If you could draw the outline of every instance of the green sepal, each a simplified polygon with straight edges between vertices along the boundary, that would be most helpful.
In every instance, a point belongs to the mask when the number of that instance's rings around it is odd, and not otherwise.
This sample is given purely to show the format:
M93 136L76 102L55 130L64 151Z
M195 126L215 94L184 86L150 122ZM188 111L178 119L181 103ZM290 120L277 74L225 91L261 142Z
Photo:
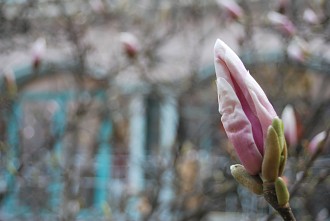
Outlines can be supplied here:
M272 122L272 125L276 132L278 136L281 149L281 153L283 151L285 140L284 130L284 126L282 120L280 118L276 117L275 117Z
M278 176L279 172L280 163L281 149L277 133L272 125L269 125L267 133L266 142L264 156L262 164L262 177L265 181L270 182L274 182Z
M289 201L290 195L286 185L281 177L278 177L275 182L275 188L278 204L278 205L282 207L286 205Z
M249 174L246 170L243 165L237 164L230 166L231 173L238 183L239 183L250 190L252 192L258 195L262 195L263 193L263 183L259 175L255 175L255 176Z

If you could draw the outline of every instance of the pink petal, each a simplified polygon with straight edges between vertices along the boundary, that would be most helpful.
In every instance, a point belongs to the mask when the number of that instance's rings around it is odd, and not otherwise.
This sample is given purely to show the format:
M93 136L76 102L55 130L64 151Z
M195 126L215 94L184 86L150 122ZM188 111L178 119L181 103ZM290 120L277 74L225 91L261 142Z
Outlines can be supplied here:
M233 79L232 81L234 86L234 90L239 100L243 110L250 123L252 126L253 137L259 151L263 156L264 143L263 134L261 125L260 120L253 112L247 100L244 96L240 88L237 84L235 80Z
M250 95L253 101L254 109L256 110L256 114L260 122L262 130L263 138L263 140L265 140L267 133L267 132L269 125L271 125L272 121L277 115L273 107L269 101L266 95L262 89L252 76L249 74L245 76L245 81L247 85L249 92Z
M263 141L266 140L267 133L267 129L272 123L273 118L274 118L262 104L254 91L250 90L250 93L252 97L253 101L257 111L257 115L260 123L261 125L262 131L260 135L263 138L261 138ZM263 156L264 151L263 150L265 149L262 149L261 153ZM264 148L264 145L263 146Z
M217 84L219 107L219 111L222 115L221 120L222 122L228 137L235 149L241 162L250 174L257 174L261 171L262 157L257 147L253 137L252 128L249 120L244 112L240 102L234 90L230 84L224 78L220 77L217 80Z
M244 65L240 59L234 51L222 41L219 39L217 39L214 48L214 55L217 63L221 62L227 66L229 72L227 73L217 72L217 77L222 77L226 79L226 78L225 74L232 74L236 81L241 82L238 84L243 84L243 76L247 74L247 71Z
M245 76L248 75L248 72L240 59L235 52L222 41L219 39L217 39L214 49L215 63L216 73L217 77L222 77L226 79L231 85L234 89L233 81L232 83L232 77L236 81L243 94L246 99L252 110L252 112L256 114L256 110L255 110L253 105L251 105L253 102L251 97L247 89L245 80Z
M261 106L266 109L267 112L269 113L271 120L275 117L277 116L277 115L273 107L269 101L265 93L258 83L255 80L249 73L245 76L245 81L250 95L251 95L250 91L252 91L255 93L256 97L260 103ZM265 132L267 132L268 126L269 126L269 124L265 130Z

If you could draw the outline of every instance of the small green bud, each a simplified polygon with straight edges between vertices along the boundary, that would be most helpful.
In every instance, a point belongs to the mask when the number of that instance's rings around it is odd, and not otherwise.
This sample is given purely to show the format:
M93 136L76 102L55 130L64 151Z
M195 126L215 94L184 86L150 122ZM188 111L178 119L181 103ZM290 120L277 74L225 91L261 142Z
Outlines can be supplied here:
M263 193L263 183L261 179L258 175L254 176L249 174L246 170L243 165L237 164L230 166L231 173L238 183L239 183L250 190L252 192L258 195L262 195Z
M286 185L281 177L278 177L275 182L275 188L278 204L280 206L285 206L289 201L290 195Z
M281 154L280 161L279 172L278 176L280 176L283 174L287 158L287 146L285 138L284 129L284 125L282 120L277 117L273 120L272 124L277 134L281 149Z
M279 141L278 136L275 130L272 126L269 126L267 133L266 141L265 150L264 156L262 164L262 177L265 181L270 182L274 182L278 176L279 172L280 162L281 150Z

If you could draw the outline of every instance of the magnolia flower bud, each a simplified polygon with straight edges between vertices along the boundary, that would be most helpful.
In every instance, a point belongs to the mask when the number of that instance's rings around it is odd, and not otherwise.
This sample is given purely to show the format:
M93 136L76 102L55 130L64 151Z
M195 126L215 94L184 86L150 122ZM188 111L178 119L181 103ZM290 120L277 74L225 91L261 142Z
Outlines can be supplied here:
M287 35L291 36L295 33L296 29L294 25L289 19L288 17L279 13L272 11L273 12L269 12L267 17L268 17L269 22L274 26L280 31L284 34Z
M228 13L231 18L236 19L241 18L243 15L244 14L242 8L233 0L217 0L218 5Z
M140 44L138 40L135 35L132 34L128 32L124 32L120 34L120 40L123 46L124 51L127 55L128 57L132 58L136 57L137 54L140 49Z
M286 140L287 141L289 146L296 146L298 138L297 137L297 124L295 115L293 107L291 105L287 105L283 110L282 115L281 117L284 124L284 132Z
M222 115L221 119L226 133L229 139L233 145L241 162L247 171L252 175L258 174L261 170L262 160L264 154L265 142L268 128L272 121L277 115L262 89L245 68L241 60L225 43L218 39L215 44L214 51L215 71L216 69L219 111Z
M314 25L319 24L320 22L320 20L316 13L312 10L313 9L308 8L304 11L303 16L303 20L308 23Z
M321 132L315 136L313 137L308 146L308 151L313 154L314 153L319 150L319 144L320 146L321 142L323 142L326 137L326 133L327 132L323 131Z
M310 55L310 51L308 43L302 39L297 37L295 37L289 44L287 51L288 57L295 61L301 62L305 62L308 58Z
M45 54L46 48L46 40L43 38L39 38L33 43L31 51L32 53L32 64L34 68L38 68L40 65L41 61L43 58Z

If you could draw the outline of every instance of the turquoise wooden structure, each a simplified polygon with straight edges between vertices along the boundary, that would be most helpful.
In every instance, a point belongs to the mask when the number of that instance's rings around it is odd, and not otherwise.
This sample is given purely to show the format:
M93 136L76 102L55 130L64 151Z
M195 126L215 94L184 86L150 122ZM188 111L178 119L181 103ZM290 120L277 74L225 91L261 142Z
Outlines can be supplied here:
M16 171L20 166L19 162L20 150L20 130L22 126L23 107L26 103L54 101L59 105L52 117L51 124L51 132L55 135L60 137L65 133L68 117L67 108L68 104L79 97L76 91L68 90L63 91L23 92L18 94L12 107L12 111L8 113L7 143L10 148L10 153L7 157L7 168L2 168L2 171L5 175L6 183L9 188L0 208L0 217L2 213L8 219L20 217L26 219L34 216L33 212L28 205L22 205L18 199L19 186L16 184L20 178L9 170ZM127 88L123 88L123 93L133 94L129 107L130 111L129 128L130 133L129 144L129 155L127 177L127 181L131 190L137 194L144 189L145 182L143 165L147 159L147 152L146 148L148 142L146 135L150 123L146 111L146 97L148 93L148 88L144 86L138 85L137 88L131 87ZM81 209L77 215L79 219L85 220L96 219L96 217L103 217L105 207L109 206L110 190L112 173L110 168L113 160L112 149L110 140L112 132L112 121L108 115L100 123L97 137L98 145L95 157L94 168L94 192L92 198L92 207ZM174 94L168 93L158 106L160 107L157 112L153 117L160 118L159 122L158 137L161 148L160 154L166 157L170 157L169 152L175 138L176 132L177 120L176 99ZM69 73L75 71L76 64L72 63L43 63L36 72L30 65L14 70L17 85L21 87L32 82L37 78L50 76L59 73ZM46 209L37 212L39 217L47 217L47 220L53 220L58 215L64 186L62 182L62 177L61 170L55 167L50 169L52 179L52 183L48 186L47 191L51 197L45 199L44 204L53 209L53 212ZM135 220L139 220L139 215L135 210L136 205L138 198L131 197L127 213ZM53 145L52 153L57 159L61 158L64 146L60 138ZM170 178L164 178L167 183L161 193L163 201L169 201L173 194L170 188ZM90 91L91 97L105 103L106 95L104 90L101 89L96 91ZM99 70L87 70L97 79L103 77L104 71ZM166 174L167 177L171 177L171 174ZM0 81L0 87L4 83Z
M50 127L53 134L59 137L65 133L67 118L67 105L78 97L77 92L69 90L54 92L29 92L19 93L12 106L10 111L6 113L3 111L2 113L9 116L1 116L8 119L7 124L6 139L9 150L6 157L6 168L1 168L1 173L5 182L7 187L7 191L1 205L0 215L8 218L17 217L28 218L32 216L31 211L28 205L22 205L18 200L19 186L15 184L20 178L16 173L20 165L19 159L20 157L20 128L22 125L23 107L25 103L49 101L56 101L59 107L53 115ZM109 194L107 190L111 175L109 168L111 164L111 150L110 139L112 131L112 123L110 117L105 117L100 124L98 139L98 146L95 158L95 174L94 185L95 189L94 193L92 211L81 209L77 217L88 217L88 214L95 213L101 213L102 206L108 199ZM31 82L38 77L49 76L64 71L73 71L77 66L73 63L45 63L36 71L30 65L14 70L17 85L20 87ZM57 211L59 207L61 194L63 190L63 185L61 182L61 170L54 168L51 168L52 183L48 186L47 191L50 195L49 199L45 199L44 204ZM63 150L63 145L61 139L57 139L51 153L57 158L60 158ZM96 91L91 91L93 98L104 102L106 98L103 89ZM48 220L50 216L55 216L58 214L51 214L46 209L38 212L39 217L45 216ZM96 71L95 77L100 76ZM0 80L0 85L4 85Z

